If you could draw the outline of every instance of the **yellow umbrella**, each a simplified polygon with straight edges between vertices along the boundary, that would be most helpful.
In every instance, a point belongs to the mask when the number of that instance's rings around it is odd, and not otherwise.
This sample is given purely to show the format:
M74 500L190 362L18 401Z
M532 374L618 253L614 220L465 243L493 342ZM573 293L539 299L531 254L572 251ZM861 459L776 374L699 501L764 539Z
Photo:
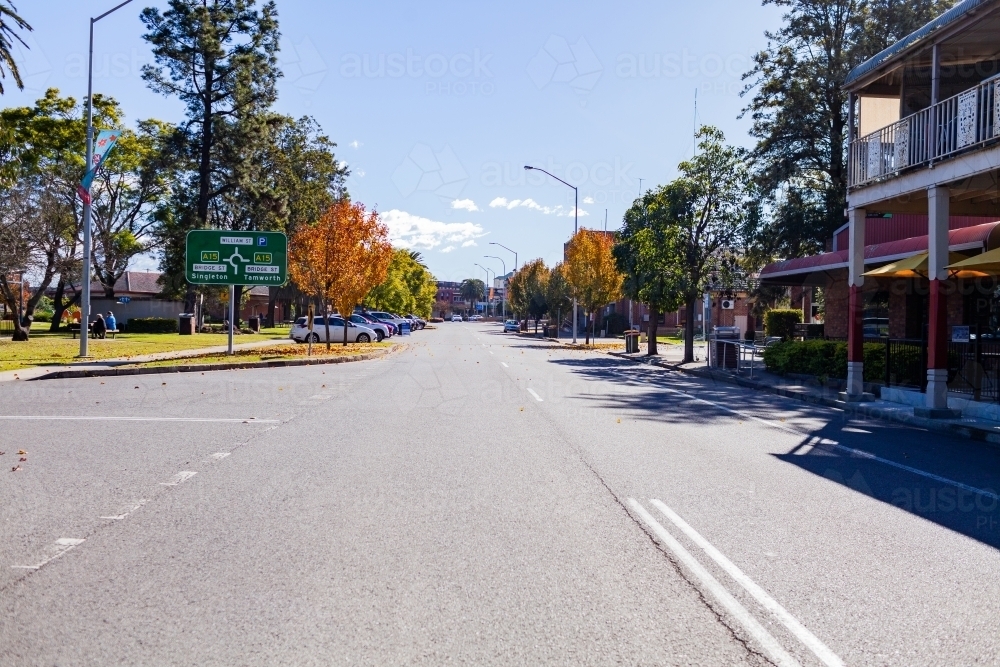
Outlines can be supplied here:
M1000 276L1000 248L998 248L964 260L950 263L948 267L949 271L953 271L958 272L958 277L989 277Z
M864 273L863 275L878 278L927 278L928 268L929 252L923 252ZM959 253L949 252L949 264L963 261L967 257ZM956 277L967 277L962 274Z

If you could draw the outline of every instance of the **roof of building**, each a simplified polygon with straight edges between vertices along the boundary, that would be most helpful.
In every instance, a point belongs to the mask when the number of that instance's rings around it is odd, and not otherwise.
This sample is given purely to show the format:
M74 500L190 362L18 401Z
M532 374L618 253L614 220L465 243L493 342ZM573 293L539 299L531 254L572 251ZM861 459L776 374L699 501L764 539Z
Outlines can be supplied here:
M848 249L810 256L785 260L766 265L760 272L760 280L771 282L794 276L805 276L809 274L844 268L848 267ZM872 264L902 259L928 250L928 237L925 235L899 240L865 246L865 264ZM949 231L949 248L953 251L976 249L988 249L991 241L995 242L996 236L991 240L991 233L1000 228L999 221Z
M158 282L163 273L157 272L145 272L127 271L115 284L114 289L116 296L155 296L160 294L162 289ZM269 297L269 286L253 286L250 291L250 295L254 297ZM104 289L100 282L94 281L91 285L91 293L97 298L104 293Z
M919 29L887 48L853 69L845 79L844 85L848 86L885 63L911 50L924 47L923 42L934 33L951 24L982 5L990 3L995 0L965 0L940 15Z

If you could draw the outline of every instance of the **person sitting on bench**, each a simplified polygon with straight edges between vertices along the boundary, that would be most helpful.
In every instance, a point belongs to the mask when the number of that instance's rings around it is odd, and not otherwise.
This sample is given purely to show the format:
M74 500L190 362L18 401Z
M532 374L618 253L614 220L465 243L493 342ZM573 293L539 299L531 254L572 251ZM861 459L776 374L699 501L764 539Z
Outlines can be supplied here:
M102 314L98 313L95 320L92 325L92 334L94 338L105 339L108 328Z

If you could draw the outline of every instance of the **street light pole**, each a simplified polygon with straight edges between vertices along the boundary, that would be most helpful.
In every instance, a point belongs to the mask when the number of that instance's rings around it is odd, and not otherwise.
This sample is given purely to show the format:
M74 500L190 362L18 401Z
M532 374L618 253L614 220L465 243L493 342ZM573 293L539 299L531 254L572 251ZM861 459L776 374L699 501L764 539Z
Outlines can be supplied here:
M499 243L493 242L489 242L490 245L496 245L507 250L513 253L515 257L515 273L518 269L518 265L517 252L510 249L503 245ZM505 273L506 275L506 270Z
M574 190L574 237L578 231L578 188L559 178L543 169L526 165L524 167L525 170L536 170L546 174L552 178L560 182ZM573 344L577 344L577 332L578 310L578 305L576 297L573 298Z
M502 311L502 320L506 321L505 310L505 303L507 284L507 274L504 260L497 256L483 256L489 258L493 258L498 259L502 263L504 274L505 279L503 285L504 293L501 297ZM495 313L495 305L494 307L494 315ZM495 276L495 270L494 273Z
M83 244L83 267L81 301L81 328L79 358L89 358L89 329L91 282L92 240L92 207L90 199L91 190L88 183L86 190L88 196L84 199L83 218L84 235ZM113 8L95 18L90 18L89 35L88 78L88 89L86 107L86 170L91 169L93 160L94 129L93 124L93 72L94 26L97 22L133 1L126 0Z
M489 275L490 269L478 263L474 263L474 264L485 271L487 283L489 282ZM485 312L487 317L489 316L488 303L488 301ZM485 298L488 294L488 287L484 296ZM494 316L495 314L495 308L494 310Z

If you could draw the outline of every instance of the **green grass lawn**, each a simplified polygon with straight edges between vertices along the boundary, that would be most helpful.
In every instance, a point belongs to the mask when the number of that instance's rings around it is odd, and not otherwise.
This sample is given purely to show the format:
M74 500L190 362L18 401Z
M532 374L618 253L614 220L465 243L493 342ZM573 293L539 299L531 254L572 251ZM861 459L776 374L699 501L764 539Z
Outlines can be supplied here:
M278 346L264 350L240 350L231 356L226 354L211 354L177 360L165 360L124 366L125 368L138 367L154 367L241 362L256 362L307 358L308 346L303 344L293 344L286 346ZM324 358L344 356L353 356L391 347L392 343L352 344L345 345L334 343L328 353L324 343L313 344L311 357L316 358Z
M80 339L72 339L68 332L49 333L47 323L34 323L30 341L13 343L9 338L0 339L0 371L14 370L36 366L71 363L79 352ZM177 334L119 334L116 339L89 340L89 354L96 359L127 357L162 352L188 350L227 344L228 338L227 334L199 334L192 336L181 336ZM262 329L260 334L234 336L234 343L239 344L287 338L288 328Z

